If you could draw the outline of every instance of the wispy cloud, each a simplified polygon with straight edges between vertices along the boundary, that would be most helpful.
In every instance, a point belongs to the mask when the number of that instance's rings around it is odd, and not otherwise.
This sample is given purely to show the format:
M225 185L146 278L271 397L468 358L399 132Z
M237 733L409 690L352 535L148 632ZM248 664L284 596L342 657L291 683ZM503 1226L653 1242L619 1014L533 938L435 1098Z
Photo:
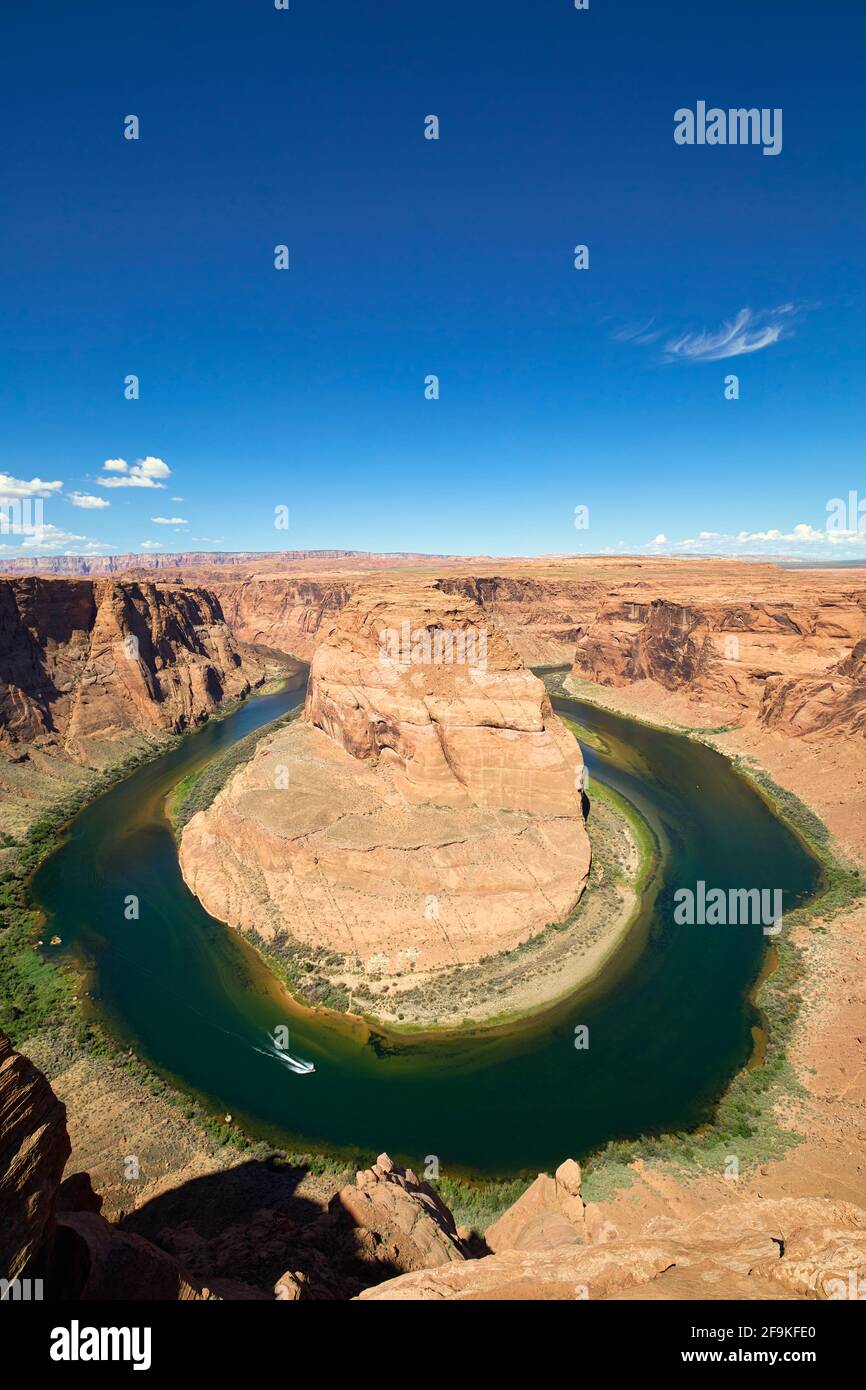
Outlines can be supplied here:
M611 335L614 341L633 343L640 345L650 345L658 341L663 335L665 331L662 327L653 327L654 319L650 319L646 323L638 324L627 324L613 331Z
M640 346L660 346L663 361L717 361L759 351L776 343L792 334L799 308L792 304L783 304L771 309L755 311L747 307L715 329L677 329L657 325L654 319L638 323L626 323L612 330L610 336L613 341Z
M166 517L156 516L150 518L151 522L155 524L171 526L183 526L189 524L186 519L178 517Z
M756 352L774 344L792 332L792 317L795 312L795 306L788 304L767 311L755 312L748 308L741 309L735 318L724 323L715 331L706 330L683 333L666 342L664 351L668 360L715 361Z

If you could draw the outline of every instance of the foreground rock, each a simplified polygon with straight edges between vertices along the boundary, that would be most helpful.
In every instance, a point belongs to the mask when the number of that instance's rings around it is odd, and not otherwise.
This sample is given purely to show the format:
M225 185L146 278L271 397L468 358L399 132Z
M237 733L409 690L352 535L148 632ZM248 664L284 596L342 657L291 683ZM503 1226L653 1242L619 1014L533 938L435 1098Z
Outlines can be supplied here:
M65 1108L55 1096L47 1080L28 1060L13 1050L8 1038L0 1032L0 1278L15 1279L24 1272L53 1233L55 1195L71 1148L65 1123Z
M349 975L382 978L470 964L519 944L571 911L584 890L590 858L582 801L583 764L578 744L553 715L546 691L469 598L443 595L433 582L378 583L359 587L317 649L310 676L304 721L265 739L209 807L192 818L183 833L180 858L185 879L210 913L279 947L293 939L342 954Z
M432 1268L462 1262L466 1256L465 1248L458 1234L452 1214L432 1188L418 1179L413 1172L396 1166L387 1154L381 1154L373 1168L357 1172L355 1185L344 1187L332 1200L330 1212L335 1228L341 1232L350 1258L368 1270L376 1270L380 1276L395 1270L406 1272Z
M65 1108L56 1098L47 1080L27 1059L13 1050L5 1034L0 1033L0 1279L36 1278L44 1281L46 1296L53 1299L204 1299L222 1296L191 1279L174 1258L141 1237L123 1233L99 1216L100 1199L93 1192L87 1174L75 1173L63 1184L60 1179L71 1148L67 1131Z
M507 1250L548 1249L575 1244L591 1238L587 1231L586 1208L580 1194L581 1170L574 1160L566 1160L557 1170L554 1178L541 1173L521 1197L485 1232L485 1243L494 1254Z
M548 1243L539 1230L540 1245L508 1249L480 1260L404 1275L361 1293L360 1300L487 1301L648 1299L845 1300L866 1274L866 1212L850 1205L820 1199L734 1202L688 1223L666 1222L657 1230L651 1225L642 1238L608 1241L602 1244Z

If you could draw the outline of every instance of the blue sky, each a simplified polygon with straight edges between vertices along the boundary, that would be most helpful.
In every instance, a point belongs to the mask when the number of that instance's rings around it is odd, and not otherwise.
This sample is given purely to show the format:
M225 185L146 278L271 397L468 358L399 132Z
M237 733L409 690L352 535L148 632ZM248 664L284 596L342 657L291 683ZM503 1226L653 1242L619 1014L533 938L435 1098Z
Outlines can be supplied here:
M856 516L827 539L827 502L854 493L865 502L863 61L866 9L849 1L593 1L583 13L569 0L439 0L432 6L397 0L293 0L287 13L266 0L71 5L51 0L5 13L0 76L3 198L0 207L0 499L43 494L43 539L0 536L0 554L127 550L331 548L501 554L637 551L866 555ZM673 113L697 104L783 110L783 150L773 158L756 146L677 146ZM289 246L290 270L274 270L275 245ZM126 115L140 117L140 140L123 139ZM575 245L589 245L589 270L574 269ZM124 378L140 377L140 399L124 400ZM424 140L427 115L439 116L440 140ZM424 399L425 377L439 376L440 399ZM727 374L739 376L739 400L724 399ZM274 529L274 508L289 508L289 530ZM574 528L577 506L588 507L589 528Z

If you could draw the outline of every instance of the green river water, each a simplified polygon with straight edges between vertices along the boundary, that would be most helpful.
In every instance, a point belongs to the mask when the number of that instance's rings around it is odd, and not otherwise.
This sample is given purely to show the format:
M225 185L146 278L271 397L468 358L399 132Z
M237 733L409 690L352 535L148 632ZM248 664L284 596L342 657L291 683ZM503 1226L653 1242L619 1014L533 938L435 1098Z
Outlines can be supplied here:
M62 937L60 952L88 971L91 1007L114 1034L164 1075L259 1136L295 1150L389 1153L422 1168L427 1155L437 1155L444 1171L500 1176L537 1171L614 1139L688 1128L706 1119L727 1083L749 1057L758 1014L748 998L768 945L759 927L675 926L672 893L701 879L712 887L783 888L786 911L809 898L820 886L820 866L773 811L718 753L691 739L653 729L577 701L555 700L556 708L590 731L583 748L592 780L605 782L636 806L658 844L656 864L632 932L594 984L543 1014L494 1031L407 1038L374 1032L345 1018L295 1008L259 956L238 934L208 916L184 886L163 803L177 780L304 698L302 690L252 698L224 720L212 723L96 800L70 825L67 839L34 878L33 895L48 917L45 931ZM269 1036L280 1023L290 1026L290 1053L315 1065L315 1072L296 1075L275 1054ZM123 902L130 893L140 898L140 920L126 921ZM575 1026L589 1026L589 1049L575 1048Z

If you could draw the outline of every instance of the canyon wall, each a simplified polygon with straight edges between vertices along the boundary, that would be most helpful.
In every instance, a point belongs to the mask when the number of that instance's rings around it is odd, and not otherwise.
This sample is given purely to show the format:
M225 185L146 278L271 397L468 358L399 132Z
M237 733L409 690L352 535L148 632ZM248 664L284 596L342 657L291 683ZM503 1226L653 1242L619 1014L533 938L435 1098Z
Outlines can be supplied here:
M258 644L307 660L311 658L322 629L330 624L351 596L351 585L347 582L277 575L271 576L251 575L234 581L218 580L214 585L227 621L236 637L246 642Z
M743 574L741 583L732 593L734 574L720 575L717 584L694 582L684 594L681 585L642 586L648 593L623 584L607 597L577 639L573 675L616 688L647 681L703 705L721 721L777 728L793 736L862 733L866 724L866 589L787 573L768 583L765 575Z
M227 697L243 697L250 689L250 661L245 662L215 598L206 592L131 581L72 581L33 579L0 579L0 743L7 748L17 743L55 749L78 761L101 762L112 747L136 732L179 732L201 721Z
M40 813L86 780L94 771L144 749L151 741L179 733L207 719L225 699L243 698L265 675L266 658L236 640L225 621L217 598L205 590L130 580L75 580L30 578L0 578L0 807L6 832L19 833Z

